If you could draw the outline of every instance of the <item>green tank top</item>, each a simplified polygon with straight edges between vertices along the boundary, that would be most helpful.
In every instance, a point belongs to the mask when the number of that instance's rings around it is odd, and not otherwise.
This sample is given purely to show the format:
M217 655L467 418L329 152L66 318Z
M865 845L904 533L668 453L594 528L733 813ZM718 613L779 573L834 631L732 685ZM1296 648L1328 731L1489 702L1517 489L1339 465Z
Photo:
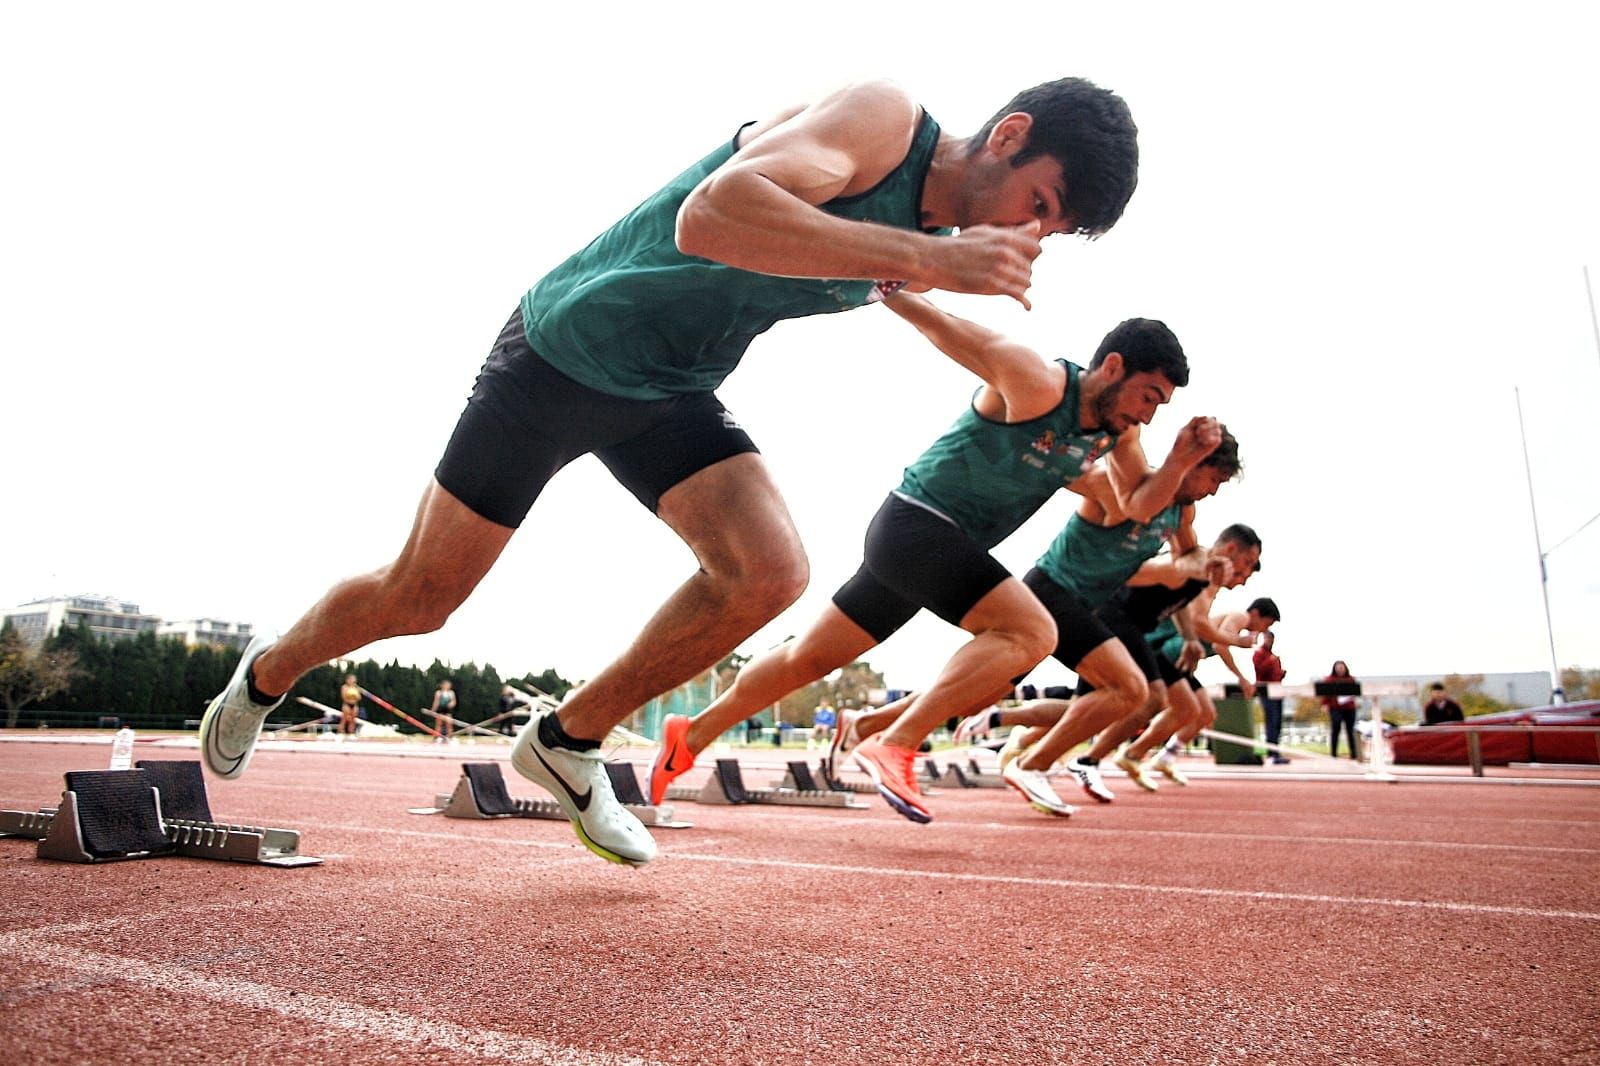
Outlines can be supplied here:
M905 471L897 494L924 505L953 521L966 535L986 549L994 547L1034 514L1055 491L1078 478L1115 443L1116 436L1102 430L1082 428L1079 419L1081 368L1065 360L1058 360L1067 370L1067 384L1061 404L1041 417L1021 423L1000 423L982 417L971 407Z
M1130 520L1111 526L1099 526L1074 513L1037 562L1037 566L1057 584L1075 593L1089 608L1097 607L1106 601L1132 577L1142 563L1156 555L1166 540L1180 526L1183 506L1174 502L1145 524Z
M863 280L785 278L746 271L680 252L674 242L677 213L687 195L736 151L734 139L693 165L537 283L520 301L529 344L546 362L581 384L610 395L646 400L714 391L738 363L752 340L780 320L852 309L872 300L877 282ZM821 204L821 210L838 217L919 231L923 186L939 135L939 125L924 113L905 160L872 190Z
M1146 639L1149 646L1174 664L1182 654L1184 640L1170 616L1161 622L1156 629L1147 634ZM1203 650L1202 659L1210 657L1216 653L1212 643L1201 640Z

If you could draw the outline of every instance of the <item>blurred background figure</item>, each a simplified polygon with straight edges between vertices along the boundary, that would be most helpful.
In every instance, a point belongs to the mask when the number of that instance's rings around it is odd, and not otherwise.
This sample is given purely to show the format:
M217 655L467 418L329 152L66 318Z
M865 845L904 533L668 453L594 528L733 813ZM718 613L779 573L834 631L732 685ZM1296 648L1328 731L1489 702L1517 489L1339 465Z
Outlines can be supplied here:
M1324 696L1319 699L1330 716L1331 725L1330 736L1330 755L1338 757L1339 739L1341 727L1346 731L1351 759L1360 758L1355 736L1355 724L1358 711L1358 702L1356 696ZM1341 659L1333 664L1331 672L1324 680L1331 681L1354 681L1347 664Z
M1448 722L1464 722L1464 713L1461 705L1447 695L1442 683L1436 682L1431 685L1431 697L1423 710L1423 724L1431 726Z
M1275 632L1269 628L1261 634L1258 644L1253 654L1254 675L1264 714L1267 743L1274 745L1279 744L1282 730L1284 700L1281 695L1271 695L1269 685L1281 683L1285 677L1283 665L1275 650ZM1269 761L1274 764L1286 764L1289 760L1276 750L1269 749Z

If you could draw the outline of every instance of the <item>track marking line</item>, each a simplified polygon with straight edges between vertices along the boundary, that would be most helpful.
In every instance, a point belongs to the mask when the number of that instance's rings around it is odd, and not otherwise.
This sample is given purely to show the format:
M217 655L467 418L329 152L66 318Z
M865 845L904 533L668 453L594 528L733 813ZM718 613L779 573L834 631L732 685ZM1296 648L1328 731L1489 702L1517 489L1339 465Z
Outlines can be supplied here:
M559 1066L661 1066L651 1060L628 1055L582 1050L503 1032L422 1019L391 1008L369 1008L311 993L299 993L246 981L203 975L169 964L155 963L55 944L31 944L32 936L0 933L0 950L13 959L23 959L38 965L69 970L86 980L116 982L144 987L161 1001L173 996L197 996L226 1005L254 1008L328 1027L334 1027L380 1041L437 1047L459 1059L550 1063Z
M1119 891L1158 895L1182 895L1202 897L1397 908L1472 914L1487 914L1544 919L1563 919L1600 922L1600 912L1592 912L1505 905L1368 897L1347 897L1317 894L1048 878L985 874L969 874L919 869L871 867L684 853L678 853L675 860L826 873L932 879L1045 888L1069 888L1096 891Z
M1118 836L1142 836L1291 843L1298 845L1315 843L1414 848L1427 847L1456 850L1475 850L1531 852L1587 856L1600 855L1600 848L1586 848L1549 845L1534 845L1330 836L1309 837L1301 835L1170 829L1143 829L1117 825L1100 825L1084 824L1075 819L1070 827L1070 833ZM1037 822L960 822L950 819L934 823L938 829L965 828L1019 832L1048 832L1053 823L1040 818ZM820 826L814 816L762 811L763 821L813 825L826 830L834 827ZM1573 822L1573 826L1593 826L1594 823ZM1184 816L1174 811L1175 818Z
M1499 850L1592 856L1600 854L1600 848L1588 848L1536 845L1350 837L1307 837L1302 835L1223 832L1207 832L1195 830L1159 830L1106 826L1075 826L1073 831L1116 836L1143 836L1292 843L1302 845L1323 843L1328 844L1416 848L1421 847L1466 850ZM1033 826L993 822L987 823L972 823L975 828L1015 831L1031 831Z

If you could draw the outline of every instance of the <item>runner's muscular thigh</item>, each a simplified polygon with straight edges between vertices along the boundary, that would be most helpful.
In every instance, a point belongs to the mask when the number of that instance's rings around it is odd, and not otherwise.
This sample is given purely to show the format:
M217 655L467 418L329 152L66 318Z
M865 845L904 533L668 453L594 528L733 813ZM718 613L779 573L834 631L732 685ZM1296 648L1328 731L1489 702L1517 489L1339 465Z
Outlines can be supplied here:
M805 553L787 507L760 454L744 452L701 469L662 494L657 515L687 543L707 571L717 575L744 570L759 562L762 569L795 568L803 585L806 569Z

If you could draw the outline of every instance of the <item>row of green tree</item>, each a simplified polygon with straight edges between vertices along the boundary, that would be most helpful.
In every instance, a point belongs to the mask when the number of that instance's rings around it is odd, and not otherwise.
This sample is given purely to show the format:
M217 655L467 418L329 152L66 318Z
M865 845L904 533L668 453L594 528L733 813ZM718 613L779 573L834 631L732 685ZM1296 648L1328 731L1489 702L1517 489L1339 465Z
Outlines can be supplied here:
M97 636L85 625L63 629L36 648L29 648L10 624L0 627L0 696L9 726L47 722L93 724L101 717L114 717L137 728L179 728L201 717L208 702L227 684L239 661L240 650L202 645L189 648L181 639L144 632L128 639L110 641ZM269 720L283 723L314 719L318 713L295 700L296 695L336 708L343 678L351 672L363 688L416 718L428 720L417 711L430 706L441 681L450 680L458 697L454 717L475 723L497 714L504 683L561 698L572 686L553 669L504 677L491 665L434 663L426 669L394 662L383 664L370 660L317 667L304 676ZM363 703L370 720L408 726L370 700Z

